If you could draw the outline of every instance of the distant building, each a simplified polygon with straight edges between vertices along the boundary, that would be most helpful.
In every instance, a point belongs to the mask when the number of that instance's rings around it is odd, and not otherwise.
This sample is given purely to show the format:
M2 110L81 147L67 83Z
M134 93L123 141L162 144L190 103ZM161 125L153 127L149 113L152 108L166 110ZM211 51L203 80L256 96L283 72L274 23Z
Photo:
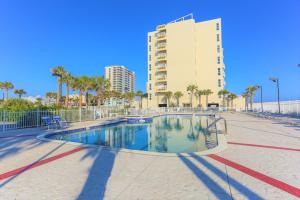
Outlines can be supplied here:
M135 92L135 72L128 70L126 67L117 65L113 65L105 67L105 78L109 80L111 85L111 90L117 91L123 93L131 92Z
M169 23L157 26L155 31L148 33L148 75L147 90L149 103L149 107L163 107L167 105L165 94L168 91L174 92L179 91L183 93L183 96L180 100L180 106L190 106L190 95L186 89L189 84L197 85L199 90L209 89L214 93L209 96L209 103L217 105L221 103L221 97L217 96L219 91L225 88L225 67L223 61L222 32L221 18L202 22L195 22L191 14L174 21ZM200 106L194 95L193 100L193 107ZM205 106L205 97L202 97L201 106ZM170 100L175 103L173 98Z

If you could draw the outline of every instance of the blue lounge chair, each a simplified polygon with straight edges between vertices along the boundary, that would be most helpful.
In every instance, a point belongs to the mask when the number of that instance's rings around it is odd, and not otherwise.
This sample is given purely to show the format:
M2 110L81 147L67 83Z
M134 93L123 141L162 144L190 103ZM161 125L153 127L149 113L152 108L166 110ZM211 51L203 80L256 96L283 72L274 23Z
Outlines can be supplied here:
M54 116L53 119L54 122L58 128L67 128L68 126L68 124L66 120L64 120L59 116Z
M47 126L48 130L51 128L55 126L55 125L49 116L45 116L40 118L42 119L43 126Z

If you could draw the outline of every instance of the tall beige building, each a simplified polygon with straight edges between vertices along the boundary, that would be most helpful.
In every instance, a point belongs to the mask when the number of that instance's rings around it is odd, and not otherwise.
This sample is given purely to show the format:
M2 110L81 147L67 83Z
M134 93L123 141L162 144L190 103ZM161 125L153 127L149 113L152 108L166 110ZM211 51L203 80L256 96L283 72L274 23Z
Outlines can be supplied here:
M214 92L209 97L209 104L220 104L222 98L218 96L218 92L225 87L225 76L223 59L222 36L222 32L221 19L217 19L196 23L191 14L169 23L157 26L155 31L148 33L148 76L147 89L149 106L152 107L166 106L165 92L169 91L173 92L180 91L185 95L180 100L180 106L190 106L190 95L187 91L187 86L192 84L197 85L199 90L209 89ZM194 95L192 103L194 107L199 106L198 101ZM202 97L201 105L205 107L205 96ZM176 101L173 97L171 100L172 104L176 104Z
M105 78L109 80L111 85L111 89L122 93L133 92L135 91L135 72L128 70L126 67L117 65L113 65L105 67Z

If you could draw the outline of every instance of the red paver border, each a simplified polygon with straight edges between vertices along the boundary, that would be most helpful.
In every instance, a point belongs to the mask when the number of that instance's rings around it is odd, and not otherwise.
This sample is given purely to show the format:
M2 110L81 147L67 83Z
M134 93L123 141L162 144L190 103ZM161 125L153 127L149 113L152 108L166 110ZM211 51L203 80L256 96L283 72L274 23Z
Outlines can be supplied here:
M285 147L273 146L265 145L251 144L247 143L233 142L226 142L229 144L236 145L247 146L254 147L267 148L281 150L295 151L299 151L300 153L300 149L292 148Z
M0 181L10 177L15 176L22 173L26 171L40 166L62 158L78 152L84 149L86 149L86 147L79 147L74 149L57 155L41 160L19 168L6 172L2 174L0 174Z
M233 168L246 174L252 177L262 181L277 188L295 196L299 198L300 198L300 189L288 184L273 178L259 172L251 169L245 166L241 165L237 163L224 158L214 154L209 155L207 156L215 160Z

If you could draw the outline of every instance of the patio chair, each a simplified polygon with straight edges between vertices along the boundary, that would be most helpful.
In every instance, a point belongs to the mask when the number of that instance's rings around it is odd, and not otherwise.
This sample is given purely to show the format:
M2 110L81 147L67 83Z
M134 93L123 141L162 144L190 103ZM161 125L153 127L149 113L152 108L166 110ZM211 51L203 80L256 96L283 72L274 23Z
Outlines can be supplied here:
M51 119L49 116L43 116L45 117L41 117L43 125L46 126L47 126L48 130L53 127L55 126L55 124Z
M68 126L68 124L66 120L64 120L59 116L54 116L53 119L54 122L58 128L67 128Z

